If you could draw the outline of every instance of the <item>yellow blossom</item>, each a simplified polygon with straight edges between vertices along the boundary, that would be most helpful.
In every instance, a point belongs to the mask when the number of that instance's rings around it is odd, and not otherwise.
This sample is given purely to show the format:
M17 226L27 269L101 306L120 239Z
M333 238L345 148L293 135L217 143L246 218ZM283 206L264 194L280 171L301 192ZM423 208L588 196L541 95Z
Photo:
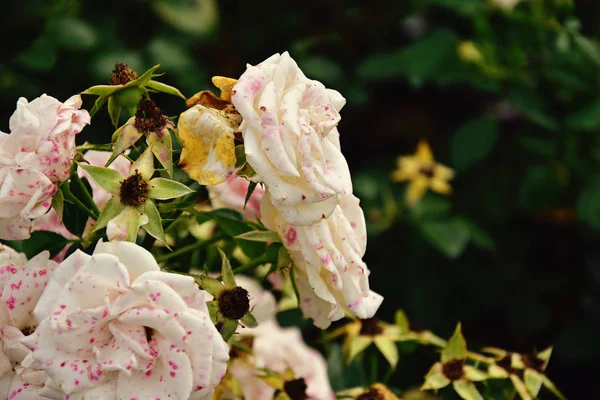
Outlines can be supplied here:
M414 205L422 198L428 188L436 192L446 195L452 193L452 188L448 182L454 177L454 170L435 162L433 155L427 141L421 140L418 145L416 153L411 156L402 156L398 158L398 169L392 173L392 180L397 182L404 181L410 181L406 196L406 200L409 205Z

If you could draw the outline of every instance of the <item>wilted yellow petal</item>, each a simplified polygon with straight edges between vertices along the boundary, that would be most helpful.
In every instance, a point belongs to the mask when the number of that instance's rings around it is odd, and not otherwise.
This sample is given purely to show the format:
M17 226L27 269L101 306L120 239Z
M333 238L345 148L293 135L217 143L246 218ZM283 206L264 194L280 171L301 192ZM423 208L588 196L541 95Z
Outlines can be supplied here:
M454 170L441 164L436 164L434 168L434 177L438 179L440 179L446 181L453 179L453 178L455 174Z
M178 123L179 134L183 142L183 147L179 167L185 171L191 178L203 185L214 185L224 182L234 171L236 162L234 138L234 133L237 128L234 123L228 118L226 114L218 110L208 108L200 105L196 105L181 114Z
M186 100L186 107L190 108L196 105L200 105L219 110L222 110L226 108L231 106L230 101L223 100L207 89L197 93L190 98Z
M231 95L233 90L233 86L237 83L236 79L219 76L214 76L212 79L212 83L218 88L219 88L221 92L220 99L231 102Z

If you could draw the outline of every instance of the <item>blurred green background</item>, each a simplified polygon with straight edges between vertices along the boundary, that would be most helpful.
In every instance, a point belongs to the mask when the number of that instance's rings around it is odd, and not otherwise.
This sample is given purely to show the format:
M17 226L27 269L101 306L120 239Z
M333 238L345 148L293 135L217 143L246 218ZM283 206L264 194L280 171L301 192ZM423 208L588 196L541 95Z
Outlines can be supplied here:
M3 5L1 31L3 42L0 57L1 129L8 132L8 120L20 95L31 99L45 92L62 100L94 84L106 83L116 60L125 63L140 72L160 62L164 82L177 86L187 97L210 86L211 75L239 77L248 63L256 64L276 52L288 50L308 76L340 91L347 99L340 128L343 150L353 171L355 188L367 215L370 236L366 260L372 271L371 287L386 297L379 316L390 321L397 308L404 308L414 325L449 335L458 319L471 346L490 345L526 352L552 344L556 345L548 374L570 398L600 398L600 182L600 48L598 44L600 5L596 0L524 0L508 12L485 0L342 1L126 0L85 1L81 0L7 0ZM410 210L403 205L404 185L389 182L397 155L413 153L419 138L427 138L438 161L455 169L454 194L448 198L430 194ZM77 140L107 142L113 131L106 113L100 113ZM406 367L417 360L409 355L401 359L399 370L391 379L398 387L423 375L427 369ZM156 101L173 116L184 110L181 99L159 94ZM93 98L86 98L83 105L90 110Z

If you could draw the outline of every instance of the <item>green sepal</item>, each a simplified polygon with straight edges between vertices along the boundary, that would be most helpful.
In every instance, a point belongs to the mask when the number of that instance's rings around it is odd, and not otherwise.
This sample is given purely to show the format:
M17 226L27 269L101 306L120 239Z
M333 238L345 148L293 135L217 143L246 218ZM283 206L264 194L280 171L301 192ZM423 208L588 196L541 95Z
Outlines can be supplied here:
M252 194L256 188L258 184L257 182L251 181L249 184L247 192L245 197L243 209L245 210L246 208L247 203L249 200Z
M111 220L121 213L126 206L120 202L120 200L116 197L112 197L104 207L101 211L99 216L90 233L90 235L95 232L106 227L109 221Z
M121 112L121 108L117 103L114 97L115 96L110 96L108 100L108 112L112 123L115 128L118 126L120 114Z
M219 310L218 303L216 300L212 300L214 301L207 302L207 307L211 321L215 324L219 322L219 317L220 313Z
M160 163L166 170L170 178L173 178L174 171L173 162L173 153L172 140L169 129L164 129L161 136L157 133L150 134L147 139L148 146L151 146L154 155Z
M216 279L211 277L207 275L192 275L202 290L204 290L210 294L216 299L223 290L225 289L222 283Z
M410 330L410 326L409 321L405 313L402 309L400 309L396 311L395 316L395 325L401 328L402 332L409 332Z
M443 350L441 356L441 361L444 363L450 360L456 359L463 360L467 358L467 351L466 342L462 334L461 329L461 325L460 321L457 325L454 333Z
M109 97L107 96L101 96L96 99L96 100L92 108L89 113L91 119L107 102Z
M236 236L235 238L244 240L262 242L281 243L280 237L276 232L272 231L249 231Z
M251 313L249 310L240 320L241 323L246 327L250 328L254 328L258 326L258 322L255 318Z
M172 86L165 84L161 82L151 80L146 84L147 88L152 89L156 91L172 95L182 98L184 100L186 100L186 97L176 88Z
M81 94L94 95L101 96L109 96L117 91L122 89L124 85L96 85L87 89L80 93Z
M148 147L132 164L130 171L130 176L136 171L141 174L144 180L149 181L154 173L154 161L151 147Z
M139 211L144 213L148 217L148 221L143 227L150 235L159 240L168 246L162 224L162 219L158 210L155 205L153 201L148 200L143 206L139 206Z
M64 195L62 191L58 190L52 198L51 206L57 213L61 222L62 222L63 218L64 204Z
M108 168L89 165L83 164L78 164L91 178L95 183L103 189L110 193L115 194L119 194L121 183L125 178L118 172L114 170Z
M149 198L163 200L176 198L195 192L187 186L179 182L163 178L154 178L148 182L150 186L150 189L148 194Z
M458 380L453 382L453 387L455 391L462 399L467 400L483 400L482 396L477 389L474 383L468 381L462 380Z
M277 270L282 270L280 269L287 268L292 262L292 260L290 255L287 249L283 246L278 250L277 265L276 263Z
M226 289L231 289L237 287L237 286L231 265L227 257L223 251L219 247L218 250L222 259L222 266L221 277Z
M238 325L237 321L232 319L224 318L223 320L223 324L220 330L220 332L224 340L227 341L231 338L237 329Z

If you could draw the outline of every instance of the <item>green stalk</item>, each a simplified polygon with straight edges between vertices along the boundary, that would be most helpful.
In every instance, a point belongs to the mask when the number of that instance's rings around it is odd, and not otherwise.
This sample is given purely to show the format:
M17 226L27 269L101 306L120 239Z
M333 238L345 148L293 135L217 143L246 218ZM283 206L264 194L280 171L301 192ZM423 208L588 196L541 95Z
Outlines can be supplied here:
M196 249L206 247L223 239L228 236L221 234L217 234L212 238L202 242L198 242L190 244L172 252L156 257L157 263L162 263L186 253L187 253Z
M77 173L71 174L71 181L76 184L83 194L84 200L87 205L96 215L100 215L100 211L97 206L92 196L89 192L86 187Z

